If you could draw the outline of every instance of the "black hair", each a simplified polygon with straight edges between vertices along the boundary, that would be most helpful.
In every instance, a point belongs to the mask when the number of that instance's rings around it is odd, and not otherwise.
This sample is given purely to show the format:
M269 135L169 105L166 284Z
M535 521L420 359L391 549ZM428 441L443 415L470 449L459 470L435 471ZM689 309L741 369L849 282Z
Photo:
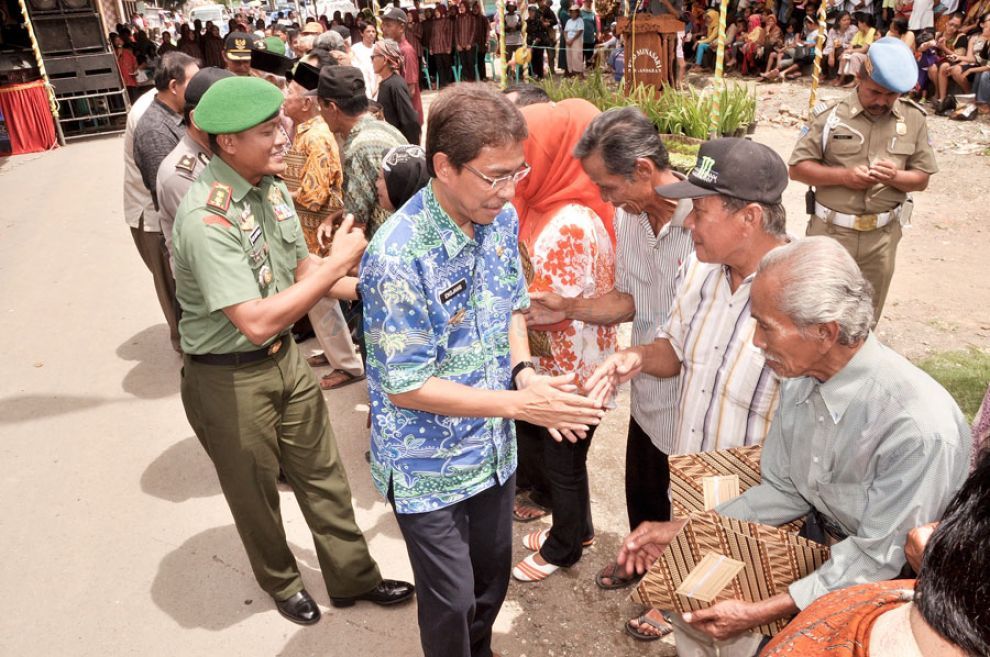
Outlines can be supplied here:
M867 24L871 28L875 27L875 21L874 17L870 14L863 12L858 12L853 15L854 20L858 23L863 22Z
M897 33L902 36L908 32L908 19L901 17L895 17L891 22L891 27L896 29Z
M517 107L521 107L535 104L552 102L546 90L538 85L531 83L519 83L510 85L501 93L508 95L514 93L518 96L514 102ZM531 7L536 5L530 5Z
M171 81L174 80L178 83L183 83L186 79L185 69L191 64L196 63L196 59L186 53L179 51L172 51L163 55L155 71L154 78L155 88L159 91L164 91L168 89Z
M927 544L915 587L915 604L927 624L946 640L956 645L972 657L990 655L990 538L990 451L985 449L975 468L949 504L943 518Z
M347 99L328 99L320 98L320 103L325 106L332 102L345 115L349 117L355 117L361 115L369 110L369 100L365 94Z

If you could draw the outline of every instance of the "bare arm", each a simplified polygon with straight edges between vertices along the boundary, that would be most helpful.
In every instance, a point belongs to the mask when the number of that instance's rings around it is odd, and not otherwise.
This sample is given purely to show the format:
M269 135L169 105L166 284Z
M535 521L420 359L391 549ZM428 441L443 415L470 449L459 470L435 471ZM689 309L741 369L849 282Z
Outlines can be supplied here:
M614 289L602 296L590 298L581 297L567 298L552 292L534 292L530 294L531 306L524 313L528 324L532 326L543 326L552 325L567 320L575 320L598 325L610 325L631 321L635 315L635 304L632 296Z

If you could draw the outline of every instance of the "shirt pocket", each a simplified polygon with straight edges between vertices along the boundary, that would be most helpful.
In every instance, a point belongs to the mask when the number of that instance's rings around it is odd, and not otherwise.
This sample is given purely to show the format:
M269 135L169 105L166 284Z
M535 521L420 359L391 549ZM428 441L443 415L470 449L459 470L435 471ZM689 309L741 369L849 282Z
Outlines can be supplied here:
M887 151L889 158L894 162L898 169L903 169L906 165L909 158L913 155L916 150L916 144L913 140L902 137L893 137L887 145Z
M295 243L298 237L300 229L300 223L297 215L282 221L277 222L279 236L286 244L291 245Z
M751 413L765 418L769 416L773 397L774 375L766 365L762 351L754 346L748 339L722 372L725 389L725 394L733 404Z
M865 147L865 140L863 136L857 132L843 125L839 125L830 134L827 147L830 154L841 160L846 161L850 158L855 156L863 151Z

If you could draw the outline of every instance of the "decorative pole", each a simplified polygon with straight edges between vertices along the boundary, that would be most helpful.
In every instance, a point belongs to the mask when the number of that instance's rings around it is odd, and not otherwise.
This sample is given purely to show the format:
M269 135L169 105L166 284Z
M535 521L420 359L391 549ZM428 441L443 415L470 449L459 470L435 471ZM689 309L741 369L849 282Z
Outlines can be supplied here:
M821 67L821 62L824 46L826 39L827 23L826 10L827 1L822 0L819 7L818 16L818 29L815 54L813 66L813 72L811 89L809 101L809 124L813 116L813 109L816 103L818 87L820 83Z
M714 92L712 108L710 134L711 138L717 138L720 124L720 97L724 87L723 77L724 67L725 40L728 0L721 0L720 7L716 62L715 67Z
M48 76L27 7L24 0L17 0L24 19L24 23L30 40L33 53L45 86L49 102L50 111L53 117L58 143L63 146L65 145L65 139L59 119L59 107L53 87Z
M378 0L372 0L372 4L377 34L376 38L381 39L384 37L382 27L382 23L380 5Z
M525 62L528 58L525 56L529 49L527 34L528 10L528 0L522 0L520 7L519 15L521 23L521 34L522 44L521 49L525 52L520 59ZM527 63L523 65L523 76L524 82L529 82L529 65Z
M507 86L507 74L508 76L506 57L505 30L505 0L498 0L497 6L498 14L498 31L499 39L498 43L499 51L499 61L502 67L502 76L500 82L500 87L504 90Z

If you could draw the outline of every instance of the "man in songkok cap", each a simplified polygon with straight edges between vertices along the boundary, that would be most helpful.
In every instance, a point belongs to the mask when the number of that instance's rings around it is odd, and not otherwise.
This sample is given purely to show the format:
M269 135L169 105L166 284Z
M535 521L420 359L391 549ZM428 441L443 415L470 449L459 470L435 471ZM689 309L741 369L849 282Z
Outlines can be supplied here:
M180 333L184 358L181 393L188 420L213 463L257 582L274 599L277 610L293 623L312 624L320 619L320 609L307 593L281 521L277 480L280 468L294 492L313 537L317 556L332 605L343 608L361 600L387 605L410 599L414 588L408 583L383 579L354 518L349 486L317 382L290 334L291 325L340 284L358 262L366 243L362 232L345 220L326 259L309 255L287 187L276 176L283 174L285 137L278 124L284 95L274 85L255 77L232 77L213 82L196 107L194 123L207 135L213 157L178 207L173 235L178 298L183 310Z
M812 122L804 129L790 160L790 177L815 188L807 196L807 211L811 215L807 235L828 235L839 241L850 253L873 288L874 322L879 321L894 270L896 250L902 233L902 225L909 225L913 204L910 193L926 189L931 175L938 171L927 130L924 110L912 100L899 97L914 87L917 80L917 63L909 48L897 38L885 37L870 46L867 60L858 75L858 88L839 101L822 101L814 108Z

